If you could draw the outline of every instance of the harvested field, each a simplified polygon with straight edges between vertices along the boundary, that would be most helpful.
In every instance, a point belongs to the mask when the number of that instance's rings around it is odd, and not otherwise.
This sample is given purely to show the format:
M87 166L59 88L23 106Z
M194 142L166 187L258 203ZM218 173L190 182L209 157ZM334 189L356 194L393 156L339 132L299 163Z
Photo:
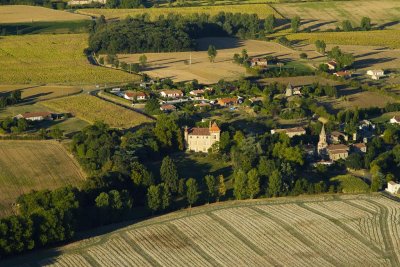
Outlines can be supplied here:
M331 195L218 203L169 214L141 222L112 232L108 234L87 239L57 249L57 256L49 257L49 253L37 253L5 261L9 266L28 262L32 265L57 266L213 266L381 266L400 266L400 227L398 223L400 212L400 204L380 195Z
M67 96L73 94L79 93L81 90L81 88L74 86L64 86L52 85L38 86L16 85L0 85L0 92L8 92L16 90L22 90L22 99L25 101L41 101L63 96Z
M137 79L137 76L124 72L96 66L90 64L83 52L87 46L88 38L87 34L39 34L35 35L13 36L0 37L0 61L2 66L0 69L0 84L49 84L47 83L74 85L105 83L113 83L133 81Z
M286 18L291 18L297 15L302 19L303 28L309 28L313 30L320 29L333 29L344 20L350 20L354 27L360 26L361 17L370 17L374 26L384 26L392 28L399 28L400 10L400 2L391 0L362 0L358 1L336 1L316 2L314 1L298 3L285 3L271 4L275 9Z
M400 30L383 30L379 31L371 31L365 32L361 31L357 32L324 32L302 33L295 33L287 34L286 36L289 40L298 42L307 43L314 45L316 40L322 40L329 44L342 45L365 46L376 46L392 48L400 48L400 38L397 37L400 35Z
M290 49L273 42L269 42L252 40L240 40L233 38L206 38L198 40L198 51L192 52L152 53L146 53L149 67L144 72L152 76L170 78L176 81L184 81L196 79L200 82L208 84L217 82L221 79L232 80L238 79L238 77L246 75L245 68L233 63L233 54L240 53L245 48L250 56L255 56L272 55L277 56L283 61L290 61L297 60L301 52ZM142 54L123 54L119 56L120 61L124 61L130 63L138 62L139 58ZM216 46L218 53L214 63L210 63L207 53L207 49L210 44ZM316 52L311 52L309 56L315 56L319 56ZM191 53L192 65L188 64Z
M24 193L28 193L32 190L51 189L67 185L76 185L85 178L78 165L74 160L59 143L51 141L14 141L0 141L0 217L11 213L12 209L12 205L18 196Z
M106 101L90 95L77 95L43 102L42 105L59 112L70 112L75 116L90 123L93 123L97 121L102 121L111 127L116 128L130 128L147 122L151 122L151 119L139 113Z
M124 19L128 16L132 16L141 15L145 13L149 14L151 19L155 19L161 15L165 16L169 14L179 14L185 16L197 13L205 13L211 15L216 15L220 12L242 13L253 14L257 14L261 18L266 18L270 14L274 14L278 18L280 18L279 14L275 12L275 10L266 4L245 4L241 5L212 6L183 7L163 8L134 9L79 9L77 13L98 17L103 14L107 19Z
M48 8L35 6L13 5L5 5L0 7L0 23L21 23L30 22L57 21L67 21L88 20L91 18L84 15L71 13L66 11L61 11Z
M332 99L329 100L329 104L334 108L332 109L339 110L348 108L352 108L359 107L357 108L380 107L384 107L387 103L391 103L398 102L394 98L381 94L377 92L365 91L361 91L363 92L359 92L348 94L344 98ZM339 92L343 94L343 91ZM351 89L348 90L351 91Z

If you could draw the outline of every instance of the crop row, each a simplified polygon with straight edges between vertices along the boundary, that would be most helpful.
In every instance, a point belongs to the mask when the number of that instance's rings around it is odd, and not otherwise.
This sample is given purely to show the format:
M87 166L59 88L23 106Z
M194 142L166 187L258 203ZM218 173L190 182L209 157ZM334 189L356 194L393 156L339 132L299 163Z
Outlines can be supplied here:
M263 251L277 262L286 266L333 266L325 260L322 256L315 252L274 221L249 208L238 208L236 209L226 209L213 212L216 215L234 228Z
M178 220L172 222L181 231L204 251L213 258L220 264L224 266L268 266L272 265L259 255L257 254L230 232L210 217L202 214Z
M86 267L91 266L85 259L84 257L78 254L64 254L64 255L54 258L45 260L40 263L40 266L47 267L68 267L72 266L77 267Z
M302 208L295 204L288 205L264 206L257 207L264 211L290 224L291 225L304 236L311 240L318 247L328 255L340 262L350 264L362 265L367 262L379 266L381 263L377 254L344 230L331 221L309 210Z
M363 211L341 201L332 201L334 202L316 203L312 203L304 204L307 206L341 222L362 236L366 237L370 240L372 244L377 244L383 251L385 248L378 216L374 216L370 213Z

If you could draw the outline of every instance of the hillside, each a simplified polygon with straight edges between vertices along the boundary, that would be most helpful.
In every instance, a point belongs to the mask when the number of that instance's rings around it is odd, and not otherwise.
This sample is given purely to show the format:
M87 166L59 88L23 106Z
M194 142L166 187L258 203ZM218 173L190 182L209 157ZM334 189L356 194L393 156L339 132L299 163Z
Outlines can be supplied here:
M12 5L6 5L4 6L0 6L0 23L22 23L26 22L33 23L31 22L64 21L69 21L86 20L91 19L87 16L81 15L68 12L64 11L60 11L48 8L34 6Z
M400 266L400 225L396 222L400 214L400 204L379 195L327 195L320 196L247 201L225 202L172 213L135 224L108 234L87 239L55 250L22 257L6 262L7 266L29 262L26 266L196 266L343 266Z

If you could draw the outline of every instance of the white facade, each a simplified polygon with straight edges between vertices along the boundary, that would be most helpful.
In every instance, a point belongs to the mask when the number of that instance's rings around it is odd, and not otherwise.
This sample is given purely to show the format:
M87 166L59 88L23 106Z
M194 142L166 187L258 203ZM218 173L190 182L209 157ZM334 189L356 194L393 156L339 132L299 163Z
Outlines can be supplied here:
M400 193L400 184L397 183L393 181L389 181L391 182L388 182L387 187L385 190L390 193L392 194L396 194Z
M162 97L169 98L178 98L183 96L183 93L179 90L164 90L160 92L160 94Z
M371 76L371 79L375 80L379 80L380 78L384 76L384 71L382 70L368 70L367 73L367 75Z
M390 119L390 123L395 124L400 124L400 117L398 116L394 116L394 117Z

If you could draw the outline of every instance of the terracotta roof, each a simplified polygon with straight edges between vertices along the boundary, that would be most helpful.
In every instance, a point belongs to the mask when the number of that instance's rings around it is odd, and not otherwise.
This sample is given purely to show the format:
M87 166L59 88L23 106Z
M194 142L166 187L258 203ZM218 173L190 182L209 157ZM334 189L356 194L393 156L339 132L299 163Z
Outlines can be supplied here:
M337 65L336 61L329 61L327 64L335 66Z
M389 181L388 183L392 185L397 185L397 183L393 181Z
M51 115L53 113L47 112L31 112L29 113L30 112L22 114L23 118L41 117L46 117Z
M353 144L354 147L361 148L365 148L366 146L366 144L364 143L357 143Z
M344 149L339 149L341 150L332 150L334 151L329 150L329 153L332 154L337 154L348 153L348 150Z
M400 116L395 116L392 118L399 122L400 120Z
M190 91L190 94L195 95L200 94L204 94L205 91L201 89L197 89L199 90L194 90Z
M201 135L203 136L210 135L210 130L209 128L205 128L193 127L195 128L190 128L188 131L189 135Z
M348 151L349 149L350 148L346 145L342 144L334 144L330 145L326 148L331 152L343 150Z
M252 57L251 62L267 62L267 59L258 57L254 58L253 59Z
M125 95L129 97L133 97L144 96L145 98L146 94L143 92L129 91L124 93L126 94Z
M210 104L208 103L200 103L193 105L196 107L203 107L210 106Z
M351 73L348 71L339 71L335 73L334 74L341 77L351 76Z
M214 122L211 126L209 130L211 132L220 132L220 129L216 123Z
M237 103L237 100L239 99L235 98L220 98L222 99L218 99L218 103L222 103L225 104L230 103L234 102L232 103Z
M165 110L174 110L177 108L173 105L169 104L164 104L166 105L162 105L160 108L160 109Z

